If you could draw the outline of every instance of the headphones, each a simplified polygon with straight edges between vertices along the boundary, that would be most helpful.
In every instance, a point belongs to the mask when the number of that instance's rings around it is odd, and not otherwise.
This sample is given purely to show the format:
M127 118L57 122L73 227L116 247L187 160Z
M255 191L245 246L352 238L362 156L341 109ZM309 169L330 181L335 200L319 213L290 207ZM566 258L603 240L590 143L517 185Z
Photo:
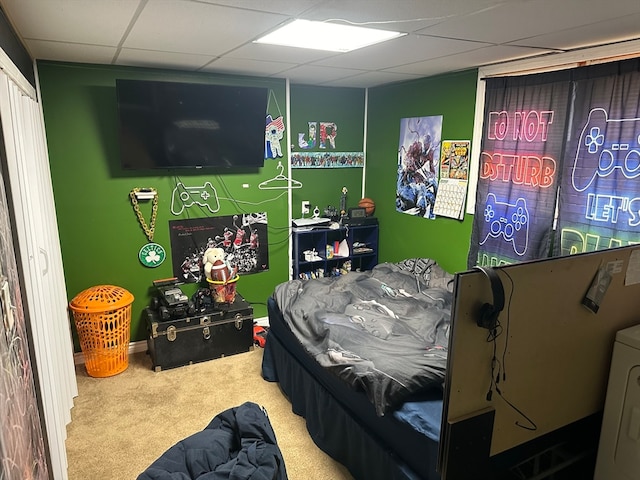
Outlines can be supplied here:
M476 320L478 326L489 330L493 330L497 327L499 314L504 309L505 298L503 284L497 272L492 268L485 268L477 265L475 268L481 271L489 280L491 284L493 303L484 303L479 310L477 319Z

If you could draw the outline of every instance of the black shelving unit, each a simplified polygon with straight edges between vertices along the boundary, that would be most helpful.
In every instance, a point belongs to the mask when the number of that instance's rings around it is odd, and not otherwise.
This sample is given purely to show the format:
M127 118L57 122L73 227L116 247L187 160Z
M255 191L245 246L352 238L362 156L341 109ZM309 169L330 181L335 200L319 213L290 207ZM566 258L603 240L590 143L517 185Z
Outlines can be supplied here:
M378 262L378 223L363 225L343 225L336 229L326 228L293 228L293 278L312 278L324 276L333 276L342 274L346 271L360 271L372 269ZM337 242L338 246L342 241L346 241L349 253L345 256L337 255L334 250ZM309 252L315 252L314 257L310 259Z

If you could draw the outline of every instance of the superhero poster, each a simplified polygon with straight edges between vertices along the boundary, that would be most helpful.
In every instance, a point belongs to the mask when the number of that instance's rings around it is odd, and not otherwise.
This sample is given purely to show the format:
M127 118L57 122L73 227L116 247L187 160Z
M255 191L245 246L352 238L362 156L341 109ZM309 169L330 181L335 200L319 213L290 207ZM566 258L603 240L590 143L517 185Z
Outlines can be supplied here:
M401 118L398 158L396 200L396 210L402 213L434 219L435 215L433 211L438 187L440 150L441 148L442 116L431 116L427 117Z
M267 213L263 212L237 215L169 221L173 272L174 276L186 283L198 283L204 280L203 265L202 259L205 251L209 248L217 247L224 250L225 260L232 268L237 269L238 275L257 273L268 270Z

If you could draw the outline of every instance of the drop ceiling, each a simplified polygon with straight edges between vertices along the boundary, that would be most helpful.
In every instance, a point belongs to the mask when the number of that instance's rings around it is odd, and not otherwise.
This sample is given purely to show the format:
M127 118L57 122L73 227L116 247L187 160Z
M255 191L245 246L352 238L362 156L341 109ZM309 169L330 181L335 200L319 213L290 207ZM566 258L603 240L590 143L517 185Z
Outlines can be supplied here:
M604 45L623 45L640 39L640 0L248 0L0 0L0 5L33 59L143 67L287 78L293 83L362 88L522 59L546 57ZM254 39L295 18L346 23L407 32L404 37L347 53L337 53L255 44Z

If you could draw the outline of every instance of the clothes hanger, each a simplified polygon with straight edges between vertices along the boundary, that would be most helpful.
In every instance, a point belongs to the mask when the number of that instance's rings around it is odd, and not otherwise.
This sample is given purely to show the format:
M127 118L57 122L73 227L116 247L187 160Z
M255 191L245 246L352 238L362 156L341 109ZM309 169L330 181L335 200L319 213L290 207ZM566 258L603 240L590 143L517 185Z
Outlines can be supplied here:
M302 187L302 183L296 180L286 177L283 173L284 167L279 160L277 167L279 172L276 176L271 179L261 182L258 186L259 189L277 189L300 188ZM282 185L281 181L282 182L286 182L286 185Z

